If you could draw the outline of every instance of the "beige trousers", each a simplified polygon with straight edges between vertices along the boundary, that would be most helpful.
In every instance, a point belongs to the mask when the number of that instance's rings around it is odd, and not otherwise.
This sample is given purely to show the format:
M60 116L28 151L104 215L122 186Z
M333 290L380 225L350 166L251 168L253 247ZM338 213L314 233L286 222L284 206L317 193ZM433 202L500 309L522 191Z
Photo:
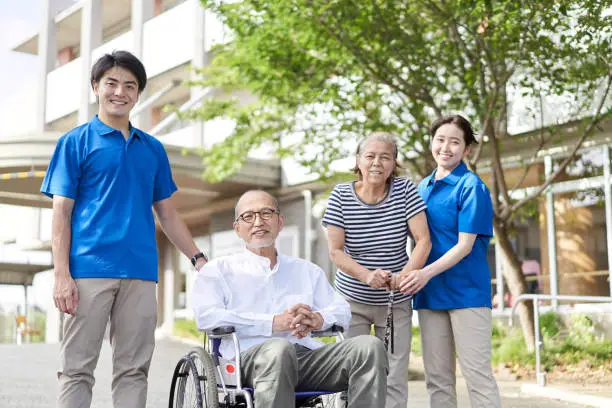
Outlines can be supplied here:
M394 321L394 350L393 355L389 350L387 354L389 362L389 372L387 380L387 395L385 408L406 408L408 401L408 369L411 346L412 326L412 311L411 300L394 305L393 309ZM348 333L348 338L371 333L371 325L373 324L376 337L383 340L386 326L387 306L373 306L347 300L351 308L352 316Z
M78 290L79 301L76 316L64 315L63 334L60 355L58 408L90 408L95 379L93 374L96 367L107 323L110 318L110 338L113 356L113 372L112 389L113 407L118 408L145 408L147 392L147 377L154 346L154 333L156 325L156 282L130 279L75 279Z
M371 336L359 336L311 350L300 345L295 345L284 339L271 339L253 346L241 353L242 372L246 385L254 387L255 395L255 407L261 408L295 407L295 389L306 390L347 391L348 406L352 408L384 408L387 379L386 375L388 367L384 347L381 341Z
M462 373L466 381L472 408L494 408L501 407L499 391L491 367L491 344L492 324L491 309L485 307L448 310L418 310L426 381L431 407L440 408L457 408L456 385L456 366L455 353L458 358Z

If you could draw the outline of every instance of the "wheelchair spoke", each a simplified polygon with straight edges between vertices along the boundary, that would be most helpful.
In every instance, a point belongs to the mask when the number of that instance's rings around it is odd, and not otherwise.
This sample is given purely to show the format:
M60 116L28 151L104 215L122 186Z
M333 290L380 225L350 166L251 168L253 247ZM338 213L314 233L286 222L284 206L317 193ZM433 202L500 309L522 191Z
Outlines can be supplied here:
M209 354L202 347L197 347L191 351L188 355L191 359L197 372L197 380L199 384L204 408L217 408L220 406L219 401L219 397L215 372L212 360Z

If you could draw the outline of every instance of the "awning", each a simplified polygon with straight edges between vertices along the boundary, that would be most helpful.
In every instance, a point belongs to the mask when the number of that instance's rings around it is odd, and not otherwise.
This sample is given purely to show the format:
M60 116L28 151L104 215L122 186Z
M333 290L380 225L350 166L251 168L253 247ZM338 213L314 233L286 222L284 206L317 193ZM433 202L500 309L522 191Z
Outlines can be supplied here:
M22 263L0 262L0 284L7 285L32 285L34 275L40 272L52 269L53 265L45 265Z

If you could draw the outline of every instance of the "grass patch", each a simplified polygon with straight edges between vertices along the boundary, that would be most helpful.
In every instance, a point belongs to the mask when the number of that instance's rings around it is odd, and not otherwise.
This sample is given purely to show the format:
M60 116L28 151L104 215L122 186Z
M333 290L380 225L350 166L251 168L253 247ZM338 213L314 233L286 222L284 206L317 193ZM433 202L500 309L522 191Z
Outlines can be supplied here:
M194 319L184 319L180 320L175 320L173 328L173 334L176 336L198 340L203 340L203 333L199 332L197 328L196 323Z
M518 328L507 331L501 328L496 329L500 332L494 334L492 337L492 364L497 365L501 363L512 365L535 365L535 357L533 353L528 352L525 343L522 333Z
M565 327L558 315L550 312L540 316L540 325L544 346L540 356L543 367L549 372L558 367L570 366L580 363L595 367L600 366L612 360L612 340L597 339L594 334L593 323L591 319L582 315L575 315ZM528 351L520 328L507 328L499 326L493 328L492 345L492 361L494 365L502 363L510 366L535 367L535 353Z
M422 349L420 331L420 327L412 327L411 352L419 356L422 356Z

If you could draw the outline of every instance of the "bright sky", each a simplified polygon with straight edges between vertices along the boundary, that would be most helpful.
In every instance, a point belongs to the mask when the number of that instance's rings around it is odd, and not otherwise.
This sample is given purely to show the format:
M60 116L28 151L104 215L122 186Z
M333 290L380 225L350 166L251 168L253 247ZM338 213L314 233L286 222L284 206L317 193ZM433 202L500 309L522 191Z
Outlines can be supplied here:
M40 0L0 0L0 62L0 89L2 90L0 98L0 138L4 139L13 135L31 131L34 127L34 120L36 101L38 62L37 57L29 54L11 52L10 48L17 42L26 37L39 27L41 4Z
M4 139L33 130L37 92L38 58L34 56L10 51L11 47L38 29L41 15L41 0L0 0L0 70L0 138ZM24 210L3 206L0 210L0 236L5 237L14 236L19 229L17 223L27 215ZM36 277L34 288L29 290L29 301L46 308L50 295L51 278L48 273ZM23 302L23 288L18 286L0 286L0 304L7 309L13 309L16 304ZM0 257L5 260L26 261L23 254L18 253L10 246L2 246L0 250ZM28 257L34 262L31 256L37 257L37 253Z

